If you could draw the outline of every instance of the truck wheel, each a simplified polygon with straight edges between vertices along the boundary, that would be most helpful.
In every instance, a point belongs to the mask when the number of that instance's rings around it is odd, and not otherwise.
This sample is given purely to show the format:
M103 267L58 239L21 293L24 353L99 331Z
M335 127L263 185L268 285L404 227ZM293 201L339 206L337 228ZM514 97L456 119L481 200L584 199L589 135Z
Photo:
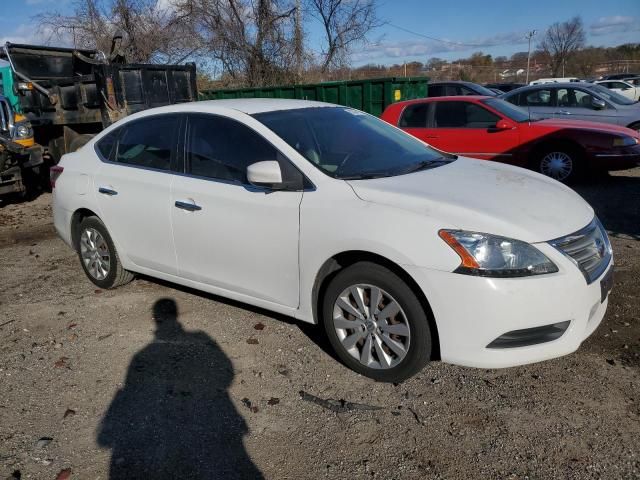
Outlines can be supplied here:
M561 145L544 147L535 154L532 163L533 169L540 173L563 183L569 183L575 180L582 172L582 167L580 155L576 149L569 146Z
M81 264L88 278L97 286L104 289L116 288L129 282L134 278L133 273L123 269L122 265L114 244L104 224L95 216L84 218L79 227L77 250Z
M378 381L389 382L399 382L408 378L422 369L430 359L432 347L432 338L427 316L418 298L405 282L389 269L370 262L358 262L337 273L328 286L323 299L322 318L328 338L339 358L350 368L361 374Z

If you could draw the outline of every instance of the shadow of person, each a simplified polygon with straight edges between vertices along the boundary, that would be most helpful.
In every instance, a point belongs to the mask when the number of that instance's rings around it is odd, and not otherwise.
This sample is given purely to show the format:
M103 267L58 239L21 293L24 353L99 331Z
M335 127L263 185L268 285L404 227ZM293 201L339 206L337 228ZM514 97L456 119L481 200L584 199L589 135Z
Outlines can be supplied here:
M202 332L186 332L178 321L177 305L173 299L160 299L153 305L153 317L156 324L155 339L135 355L130 364L124 387L116 393L98 429L97 440L99 445L111 449L110 480L137 479L262 479L263 477L246 452L242 440L248 429L243 419L236 410L226 391L234 376L232 364L213 339Z

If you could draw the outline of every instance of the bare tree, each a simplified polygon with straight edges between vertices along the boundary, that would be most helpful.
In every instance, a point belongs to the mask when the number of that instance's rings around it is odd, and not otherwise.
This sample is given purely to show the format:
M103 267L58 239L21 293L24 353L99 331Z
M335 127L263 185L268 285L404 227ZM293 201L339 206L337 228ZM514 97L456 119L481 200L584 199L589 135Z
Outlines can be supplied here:
M295 77L296 51L296 40L299 47L301 31L296 24L296 9L291 0L180 0L177 7L182 14L191 16L195 29L208 55L221 65L223 79L227 79L232 83L253 86L292 81Z
M548 28L543 39L539 45L539 49L544 53L548 60L553 76L558 77L561 71L564 77L564 68L567 61L573 54L584 46L585 40L585 34L581 18L577 16L568 21L555 23Z
M192 32L190 16L171 7L163 6L156 0L76 0L72 13L67 15L59 12L49 12L36 17L41 32L46 32L49 42L55 41L70 44L78 48L95 48L107 52L111 49L113 35L122 35L124 44L122 49L130 62L179 63L193 56L198 50L200 46Z
M382 25L381 21L377 16L376 0L306 0L307 8L311 16L321 22L325 35L325 44L322 51L321 69L325 72L331 68L343 66L346 62L347 56L351 48L366 41L369 33L374 29Z

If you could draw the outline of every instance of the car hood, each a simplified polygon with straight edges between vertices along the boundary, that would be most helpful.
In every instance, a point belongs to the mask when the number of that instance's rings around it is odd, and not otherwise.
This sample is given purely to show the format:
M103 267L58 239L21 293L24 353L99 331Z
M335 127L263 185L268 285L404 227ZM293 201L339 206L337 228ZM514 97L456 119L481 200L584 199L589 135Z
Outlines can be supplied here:
M365 201L403 209L430 217L444 228L454 228L494 234L534 243L554 239L576 231L588 224L594 217L593 209L574 191L558 182L536 173L520 168L482 160L459 157L456 161L440 167L399 176L364 180L352 180L348 182L358 197Z
M562 128L575 128L618 134L628 135L633 134L637 136L636 132L626 127L610 124L578 120L554 119L546 119L530 123L531 128L551 128L555 129Z

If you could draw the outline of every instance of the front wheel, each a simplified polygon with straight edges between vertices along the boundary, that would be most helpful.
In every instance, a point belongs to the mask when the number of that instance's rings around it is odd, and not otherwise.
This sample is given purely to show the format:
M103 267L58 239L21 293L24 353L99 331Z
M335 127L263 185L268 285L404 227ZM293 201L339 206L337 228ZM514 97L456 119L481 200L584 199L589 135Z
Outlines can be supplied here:
M577 178L581 170L579 154L575 150L568 147L560 146L546 148L537 154L533 160L533 168L540 173L563 183L569 183Z
M323 323L330 342L339 358L349 367L359 373L378 381L391 382L400 382L419 372L430 359L432 347L430 326L424 308L415 294L404 281L389 269L370 262L360 262L346 268L338 273L328 286L323 301Z
M113 288L130 282L133 278L133 274L123 268L114 244L104 224L96 217L91 216L84 219L80 224L77 249L83 270L89 279L97 286L104 289Z

